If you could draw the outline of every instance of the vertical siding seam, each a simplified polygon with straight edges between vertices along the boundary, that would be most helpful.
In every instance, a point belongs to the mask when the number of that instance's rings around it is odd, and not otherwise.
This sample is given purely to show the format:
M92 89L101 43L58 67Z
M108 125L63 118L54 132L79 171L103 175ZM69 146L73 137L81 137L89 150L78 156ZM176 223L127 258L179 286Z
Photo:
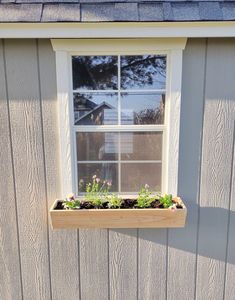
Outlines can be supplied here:
M169 240L169 229L166 229L166 279L165 294L165 299L167 300L168 298L168 262L169 250L168 246Z
M41 127L42 145L43 165L44 179L44 183L46 203L46 211L47 219L46 217L47 235L47 239L48 257L48 261L49 277L50 295L50 299L52 300L52 280L51 275L50 248L49 228L48 215L48 197L47 180L46 161L45 156L45 152L44 133L43 119L42 106L42 99L41 86L40 71L40 67L39 50L38 39L36 39L36 47L37 65L38 77L39 97L40 117L41 123Z
M196 250L195 269L195 274L194 293L194 299L196 300L197 294L197 280L198 260L198 249L199 235L200 215L200 201L201 181L202 161L203 146L203 142L204 122L205 106L206 98L205 100L206 90L206 81L207 69L208 49L208 37L206 40L205 50L205 54L204 59L205 57L204 74L203 93L203 99L202 118L202 126L200 151L199 164L199 170L198 174L199 174L198 194L198 218L197 223L196 242Z
M137 253L137 264L136 262L137 268L136 266L137 272L137 300L139 300L139 227L137 230L137 251L136 249Z
M111 286L110 279L110 254L109 239L109 229L107 229L107 250L108 254L107 252L108 258L108 300L110 300L111 299L110 294L110 284Z
M78 273L79 289L79 300L83 299L82 298L81 293L81 269L80 265L81 267L80 256L80 232L78 228L77 231L77 239L78 255Z
M224 279L223 296L223 300L225 299L226 282L227 272L227 267L228 251L229 241L230 225L231 209L232 195L233 181L234 171L234 162L235 144L235 120L234 120L233 139L232 158L231 169L230 186L229 197L228 214L227 233L226 249L225 256L225 262Z
M6 93L7 106L8 120L9 134L11 157L13 186L13 190L15 202L15 206L16 224L17 238L18 252L19 268L20 274L20 278L21 292L22 300L24 299L23 283L22 276L22 268L21 253L19 228L18 211L17 201L16 190L15 178L14 157L13 150L12 137L12 133L10 117L10 105L9 101L8 84L6 61L5 48L5 40L2 40L3 54L4 69Z

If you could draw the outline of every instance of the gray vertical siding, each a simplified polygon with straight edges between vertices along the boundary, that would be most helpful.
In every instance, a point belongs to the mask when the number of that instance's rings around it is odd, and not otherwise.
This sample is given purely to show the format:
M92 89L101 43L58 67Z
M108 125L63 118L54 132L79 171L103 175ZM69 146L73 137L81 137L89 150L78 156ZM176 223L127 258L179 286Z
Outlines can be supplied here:
M235 160L234 152L235 118L235 39L189 39L183 57L183 76L179 167L179 193L187 204L189 213L186 227L182 229L163 229L79 230L64 230L52 231L49 225L47 212L54 199L60 195L57 110L56 93L55 56L49 40L10 40L0 41L0 175L0 300L50 300L94 300L112 299L117 300L183 300L198 299L233 300L235 296Z

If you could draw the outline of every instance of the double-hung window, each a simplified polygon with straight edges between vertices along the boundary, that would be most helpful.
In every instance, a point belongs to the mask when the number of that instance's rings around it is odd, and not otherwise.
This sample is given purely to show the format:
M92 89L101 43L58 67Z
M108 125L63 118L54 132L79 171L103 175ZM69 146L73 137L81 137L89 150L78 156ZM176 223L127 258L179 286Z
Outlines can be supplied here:
M72 191L77 193L84 192L85 184L91 181L93 175L112 183L112 191L128 194L137 193L141 186L148 184L154 191L169 192L176 192L177 187L180 100L182 57L182 50L186 42L181 39L169 41L154 39L128 40L52 40L53 47L56 51L59 118L61 153L62 194Z

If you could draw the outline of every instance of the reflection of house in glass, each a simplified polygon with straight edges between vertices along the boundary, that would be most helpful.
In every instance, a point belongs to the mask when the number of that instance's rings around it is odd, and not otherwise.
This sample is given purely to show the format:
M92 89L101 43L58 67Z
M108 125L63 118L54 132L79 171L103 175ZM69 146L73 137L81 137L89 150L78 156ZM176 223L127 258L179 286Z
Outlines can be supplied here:
M98 104L90 100L86 99L82 100L84 101L77 101L74 105L74 111L75 125L95 125L112 124L116 124L117 122L117 111L115 107L104 101L102 103Z

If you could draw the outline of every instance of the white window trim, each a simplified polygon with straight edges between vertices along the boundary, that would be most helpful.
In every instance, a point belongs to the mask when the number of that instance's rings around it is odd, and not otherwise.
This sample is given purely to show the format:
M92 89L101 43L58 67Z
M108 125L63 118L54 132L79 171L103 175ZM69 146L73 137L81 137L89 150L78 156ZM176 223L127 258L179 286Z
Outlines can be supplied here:
M101 54L105 55L130 54L167 54L167 78L166 97L165 120L166 127L165 132L164 150L163 157L164 164L162 176L164 177L164 183L163 192L170 193L177 196L178 184L178 167L179 145L180 114L181 98L182 60L182 54L186 44L187 38L150 38L146 39L52 39L51 42L56 55L57 92L58 110L58 122L59 126L61 175L61 197L65 197L69 193L76 190L76 181L74 143L71 131L73 119L72 105L71 60L71 55L96 55ZM114 125L116 131L118 126ZM149 127L151 131L151 124Z

